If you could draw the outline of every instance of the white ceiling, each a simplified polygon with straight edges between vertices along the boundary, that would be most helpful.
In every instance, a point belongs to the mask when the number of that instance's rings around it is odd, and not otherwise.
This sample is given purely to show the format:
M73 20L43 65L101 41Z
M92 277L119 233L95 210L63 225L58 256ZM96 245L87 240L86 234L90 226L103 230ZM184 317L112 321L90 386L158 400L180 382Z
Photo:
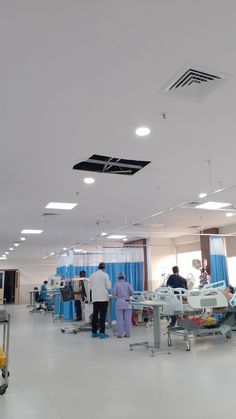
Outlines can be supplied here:
M235 184L235 135L236 129L235 106L236 78L235 27L236 3L232 0L198 0L172 0L78 1L70 0L10 0L1 2L0 25L1 60L0 73L0 132L1 144L0 167L1 202L0 209L0 255L19 239L21 228L42 228L45 232L40 236L31 237L10 256L8 263L32 262L51 252L97 237L103 231L124 230L129 238L155 235L173 237L191 233L190 226L196 225L203 228L233 224L232 219L225 218L225 213L178 209L150 218L152 214L178 206L181 202L198 200L198 192L209 192L222 186L227 187ZM232 76L200 102L162 94L161 89L187 63ZM73 165L93 155L98 154L130 159L151 160L151 164L133 176L94 174L94 185L85 185L82 180L87 173L72 170ZM60 215L53 217L43 217L44 207L50 201L79 203L73 211L56 211ZM218 200L224 199L236 206L235 187L213 197ZM134 133L136 127L144 124L152 128L149 138L137 138ZM130 227L133 223L141 220L142 226ZM209 173L207 160L211 161L211 178ZM168 118L161 118L164 111Z

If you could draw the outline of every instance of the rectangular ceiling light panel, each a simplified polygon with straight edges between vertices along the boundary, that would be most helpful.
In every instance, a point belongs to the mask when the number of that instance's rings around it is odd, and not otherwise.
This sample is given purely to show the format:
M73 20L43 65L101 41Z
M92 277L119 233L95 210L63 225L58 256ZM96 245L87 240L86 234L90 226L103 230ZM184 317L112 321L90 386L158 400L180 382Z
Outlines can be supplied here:
M26 229L25 229L21 231L21 234L40 234L44 231L42 230Z
M218 210L232 205L230 203L226 203L218 202L209 201L209 202L204 203L196 206L195 208L201 209L212 210Z
M129 175L127 176L133 175L142 169L152 161L143 161L131 160L113 157L97 155L95 154L85 161L80 162L73 166L73 170L81 170L93 172L103 173L125 175Z
M127 237L126 235L112 235L108 236L108 239L123 239Z
M49 202L45 208L48 209L55 209L70 210L74 208L74 207L78 205L77 203L64 203L54 202L50 202L50 204Z

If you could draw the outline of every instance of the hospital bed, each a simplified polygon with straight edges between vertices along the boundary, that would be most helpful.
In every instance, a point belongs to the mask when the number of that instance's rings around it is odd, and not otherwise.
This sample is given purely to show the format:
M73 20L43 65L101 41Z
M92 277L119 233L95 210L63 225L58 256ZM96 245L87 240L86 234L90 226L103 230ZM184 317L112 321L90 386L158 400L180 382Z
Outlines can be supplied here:
M186 345L186 351L191 349L189 337L198 337L218 335L223 335L227 338L231 338L232 334L231 327L235 322L236 306L236 293L229 301L224 293L225 285L224 280L217 283L207 285L201 289L186 290L181 288L175 289L167 287L162 287L154 291L154 301L162 302L161 317L168 317L175 314L178 318L176 327L169 327L167 332L168 338L168 345L172 347L172 342L171 335L178 335L183 337ZM222 314L222 319L219 321L211 316Z
M138 303L141 303L149 301L149 302L153 300L154 293L151 291L135 291L131 299L134 311L132 315L132 323L137 326L143 324L145 321L146 327L150 327L153 324L152 319L153 310L151 306L145 306Z

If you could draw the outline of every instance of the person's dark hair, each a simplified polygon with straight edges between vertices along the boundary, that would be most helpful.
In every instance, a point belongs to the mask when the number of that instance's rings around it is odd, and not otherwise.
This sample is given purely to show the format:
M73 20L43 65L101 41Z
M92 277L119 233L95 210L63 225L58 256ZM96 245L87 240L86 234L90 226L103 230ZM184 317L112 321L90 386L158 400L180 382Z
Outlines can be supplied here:
M235 290L234 292L234 287L231 285L228 286L230 292L233 294L234 294Z
M84 278L85 276L86 278L86 271L85 270L81 270L79 276Z
M179 273L179 269L178 266L174 266L173 268L172 266L172 270L174 274L178 274Z
M103 270L104 268L105 270L105 263L104 262L100 262L98 268L99 269Z
M48 285L48 281L46 279L43 283L46 285L47 283Z

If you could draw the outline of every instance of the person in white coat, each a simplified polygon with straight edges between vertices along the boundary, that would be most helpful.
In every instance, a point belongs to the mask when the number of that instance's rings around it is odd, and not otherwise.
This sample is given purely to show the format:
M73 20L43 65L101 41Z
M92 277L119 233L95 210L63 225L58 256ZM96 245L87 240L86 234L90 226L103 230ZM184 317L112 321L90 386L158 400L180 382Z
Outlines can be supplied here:
M109 276L105 271L105 262L100 262L98 267L98 271L94 272L90 277L90 285L92 293L93 310L92 323L92 338L100 337L100 339L104 339L109 337L109 335L105 333L105 322L108 304L109 298L108 292L111 288L111 282ZM98 327L98 318L99 316L100 330L100 334L97 333Z

